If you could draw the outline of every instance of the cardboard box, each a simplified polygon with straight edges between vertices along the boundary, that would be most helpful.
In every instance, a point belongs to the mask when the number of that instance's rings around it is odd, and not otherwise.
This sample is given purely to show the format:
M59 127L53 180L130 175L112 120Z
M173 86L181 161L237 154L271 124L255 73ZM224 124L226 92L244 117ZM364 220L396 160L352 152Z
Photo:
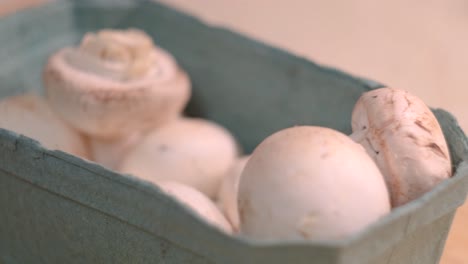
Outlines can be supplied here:
M190 211L149 184L128 175L122 175L59 151L46 150L35 141L5 130L0 130L0 263L221 263L225 264L253 263L375 264L423 264L438 263L456 209L464 202L468 185L468 140L452 116L443 110L434 110L442 126L449 145L456 174L419 199L401 207L360 233L342 241L314 241L299 243L260 243L227 236L203 222ZM195 18L150 1L101 1L56 1L0 19L0 96L8 96L30 90L42 90L41 71L47 57L58 48L75 43L87 32L110 27L117 28L138 27L152 35L156 43L171 52L191 77L193 85L193 98L186 111L190 114L214 120L232 131L246 151L250 151L264 138L279 129L299 124L324 125L350 134L350 113L361 93L376 88L379 84L351 76L336 70L324 67L221 28L205 25Z

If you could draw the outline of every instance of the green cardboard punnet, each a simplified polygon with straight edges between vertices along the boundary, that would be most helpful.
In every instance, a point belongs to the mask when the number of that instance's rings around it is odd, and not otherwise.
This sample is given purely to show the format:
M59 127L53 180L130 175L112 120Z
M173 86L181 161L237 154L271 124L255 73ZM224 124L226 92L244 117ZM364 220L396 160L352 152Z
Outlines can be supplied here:
M227 236L203 222L188 210L153 186L128 175L122 175L108 170L94 163L57 151L47 150L31 139L5 130L0 130L0 263L248 263L369 264L438 263L456 209L464 202L468 184L468 140L452 115L442 110L433 110L442 125L449 145L456 174L419 199L397 209L375 224L348 239L337 241L312 241L300 243L264 243ZM0 97L31 90L42 91L41 70L48 56L59 47L76 43L84 33L102 28L120 28L137 27L149 33L157 44L171 52L190 76L193 84L193 98L186 113L214 120L232 131L247 152L252 150L262 139L281 128L301 124L319 125L334 128L346 133L350 133L350 116L354 104L362 92L378 87L378 83L351 76L340 71L321 66L225 29L206 25L195 18L152 1L54 1L0 19Z

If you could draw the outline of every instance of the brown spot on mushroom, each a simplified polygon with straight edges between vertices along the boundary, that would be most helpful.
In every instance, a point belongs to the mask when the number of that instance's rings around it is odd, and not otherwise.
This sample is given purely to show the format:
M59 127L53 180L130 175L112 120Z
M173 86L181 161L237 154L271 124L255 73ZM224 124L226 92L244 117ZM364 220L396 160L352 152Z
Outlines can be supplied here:
M406 135L406 136L416 142L417 142L418 139L417 138L413 133L408 132Z
M316 225L318 219L319 213L315 211L312 211L308 213L302 218L300 220L297 227L297 230L302 237L306 238L310 238L314 235L309 230L313 230L313 226Z
M246 215L246 211L250 205L250 202L248 198L244 198L246 199L239 200L239 207L238 205L239 216L240 222L244 222L246 221L245 217Z
M379 97L376 95L375 95L371 97L374 98L374 99Z
M385 172L385 179L388 185L389 193L392 206L398 204L398 200L403 192L402 187L401 178L398 177L398 173L394 170L398 167L393 164L393 159L390 158L391 153L387 144L385 141L381 141L381 146L382 154L380 158L384 160L388 163L387 169Z
M321 154L320 158L322 159L326 159L330 154L329 152L325 152Z
M101 58L105 58L106 56L107 51L104 49L103 49L99 51L99 55L97 55Z
M394 127L393 131L398 131L402 126L401 122L397 122L396 126Z
M421 120L416 120L414 123L419 127L427 132L431 134L431 130L425 126Z
M158 150L161 152L165 152L168 151L168 146L164 144L158 146Z
M447 158L447 157L442 149L435 143L431 143L425 146L432 150L435 154L445 159Z
M312 234L308 233L308 231L307 230L299 229L298 230L299 234L304 238L309 239L312 237Z
M392 174L389 180L389 186L391 202L392 206L394 206L399 203L399 199L403 196L407 196L406 195L401 188L401 184L398 178Z
M43 73L43 78L46 83L48 82L55 83L59 83L63 82L63 79L60 73L60 72L57 71L50 67L47 67L45 71Z
M376 127L374 131L375 131L375 135L379 135L384 132L386 128L390 126L395 122L394 118L391 118L387 120L378 127Z
M412 103L405 94L404 96L404 100L405 99L407 104L404 110L403 109L403 113L407 112L410 108L412 104Z
M448 174L450 178L451 177L453 176L453 172L452 172L454 168L449 168L449 169L446 174L447 176Z
M375 147L372 143L369 138L366 137L365 140L367 141L368 145L369 146L370 146L375 153L377 155L381 152L377 149Z
M408 99L407 95L404 96L404 97L407 103L407 104L409 108L412 104L411 100Z
M19 106L24 109L31 111L36 111L38 107L37 106L36 102L33 99L35 98L31 97L19 96L15 98L14 97L12 101Z

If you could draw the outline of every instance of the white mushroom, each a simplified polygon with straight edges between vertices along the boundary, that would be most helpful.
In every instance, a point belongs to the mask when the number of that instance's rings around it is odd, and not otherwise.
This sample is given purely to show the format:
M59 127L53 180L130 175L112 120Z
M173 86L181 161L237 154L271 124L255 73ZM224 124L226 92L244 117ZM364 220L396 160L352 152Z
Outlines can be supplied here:
M389 88L382 88L364 93L357 102L353 111L352 118L353 139L364 146L369 154L377 164L385 177L391 196L392 206L399 206L419 197L443 180L451 177L451 161L447 145L441 128L435 116L422 100L404 90Z
M117 148L124 152L129 148L125 147L134 132L143 133L166 123L179 116L190 96L190 82L186 73L178 67L177 63L169 53L154 45L152 39L142 31L136 29L122 30L106 30L86 34L78 47L66 47L55 52L49 59L43 74L43 78L47 97L53 109L62 115L64 119L81 131L88 134L97 142L97 152L107 152L105 163L111 167L120 162L120 157L126 153L112 153L112 148L106 151L106 146L112 146L117 143L125 145ZM104 151L99 150L100 146L104 147Z
M211 198L215 197L223 176L234 162L237 155L237 146L234 138L226 129L210 121L194 118L180 118L149 133L125 158L119 168L121 172L132 174L138 177L154 182L165 180L181 182L200 190Z
M253 152L240 178L238 197L240 220L240 235L259 240L283 240L287 241L340 239L360 230L387 214L390 210L389 196L383 177L375 164L362 147L340 132L327 128L308 126L299 126L279 131L265 139Z
M61 119L56 113L51 110L44 99L40 96L28 93L29 94L18 95L5 98L0 101L0 128L7 129L34 139L41 143L45 148L61 150L83 158L89 158L89 152L86 139Z
M222 182L218 194L218 202L219 206L230 222L235 232L237 232L239 228L239 216L237 203L237 199L238 187L241 174L250 156L243 156L236 161L222 178Z
M192 210L203 219L212 225L229 234L233 233L232 232L232 227L223 215L212 201L202 193L197 190L193 188L180 183L174 182L160 182L158 185L164 192L173 197L180 202Z
M117 139L104 139L90 138L90 151L92 155L93 160L101 165L111 169L116 169L122 161L124 157L128 154L131 149L141 141L144 136L144 132L136 131L126 137L124 137Z

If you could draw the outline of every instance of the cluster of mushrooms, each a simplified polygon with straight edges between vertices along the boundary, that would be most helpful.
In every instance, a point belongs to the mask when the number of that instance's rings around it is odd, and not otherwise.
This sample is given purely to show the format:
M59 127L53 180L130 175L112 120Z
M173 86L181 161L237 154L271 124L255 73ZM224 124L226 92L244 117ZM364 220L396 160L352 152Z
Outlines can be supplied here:
M12 130L38 140L45 147L65 151L123 173L133 175L158 186L161 190L191 209L207 222L227 233L260 240L340 239L362 229L390 212L394 208L419 197L452 175L450 155L440 126L435 117L423 101L405 91L391 88L382 88L364 93L357 102L352 114L352 135L347 135L329 128L314 126L295 126L278 131L265 139L249 154L242 153L233 135L219 125L209 120L185 117L182 113L191 95L190 79L169 53L155 45L148 35L138 29L118 30L105 29L84 35L79 46L62 48L51 55L43 71L45 96L26 94L9 97L0 102L0 127Z

